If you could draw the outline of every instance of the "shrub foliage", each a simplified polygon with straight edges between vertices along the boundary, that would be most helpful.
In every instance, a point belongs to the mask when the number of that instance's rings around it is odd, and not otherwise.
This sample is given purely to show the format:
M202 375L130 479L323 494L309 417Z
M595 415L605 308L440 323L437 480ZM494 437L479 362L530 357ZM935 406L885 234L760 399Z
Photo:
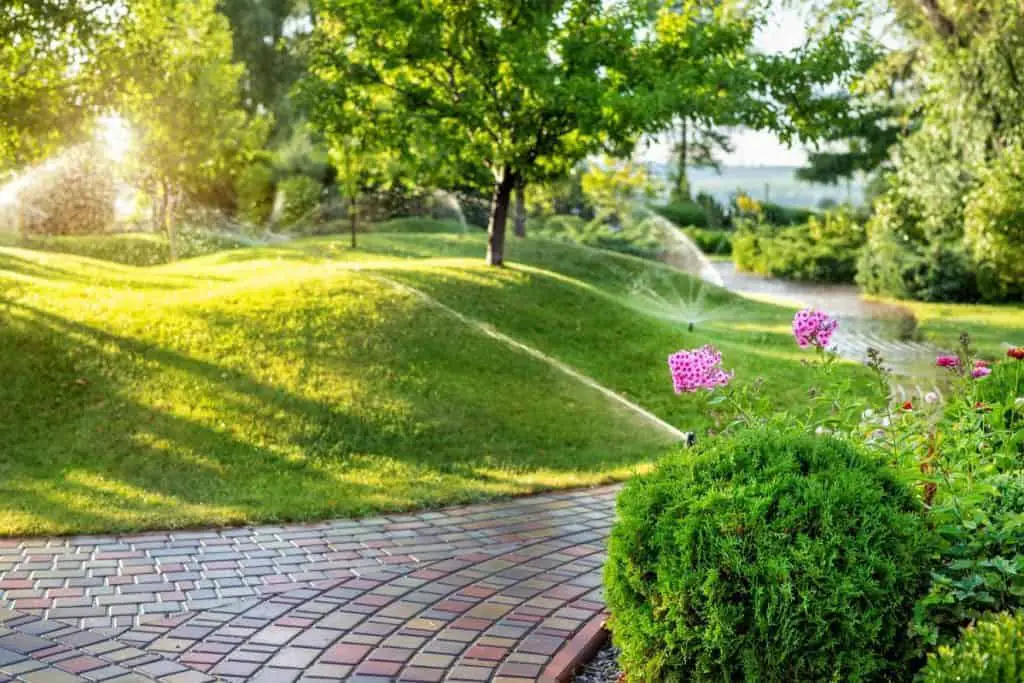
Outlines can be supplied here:
M613 614L611 628L630 682L713 681L864 681L900 677L918 650L908 633L914 603L927 584L927 539L916 499L885 466L844 441L766 427L711 441L695 455L683 454L666 459L654 473L631 480L618 500L619 520L612 533L605 576L607 599Z
M1024 611L1015 615L1008 613L990 615L965 631L961 640L955 647L941 647L937 654L930 655L922 679L923 683L1013 683L1024 680Z
M811 217L805 224L779 229L763 226L742 229L733 240L733 253L738 268L763 275L801 281L843 283L853 283L856 274L858 254L865 241L864 229L849 210L838 210L827 214L823 218Z

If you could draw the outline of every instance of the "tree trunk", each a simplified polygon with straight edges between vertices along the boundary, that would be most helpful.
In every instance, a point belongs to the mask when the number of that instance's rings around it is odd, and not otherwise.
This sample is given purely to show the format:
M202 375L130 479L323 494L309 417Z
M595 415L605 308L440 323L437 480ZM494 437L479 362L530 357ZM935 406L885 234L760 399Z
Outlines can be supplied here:
M916 0L926 19L940 37L947 40L956 34L956 25L948 15L943 12L936 0Z
M487 261L488 265L501 266L504 262L504 253L505 235L510 201L513 190L517 182L516 174L510 169L504 168L501 177L496 184L492 200L488 231L488 244Z
M351 248L353 249L357 248L357 236L358 214L357 198L351 197L349 205L350 231L351 237Z
M515 194L514 235L519 238L525 238L526 234L526 221L527 219L525 201L525 182L520 181L516 186Z
M167 236L169 251L169 260L173 262L177 260L178 255L177 242L177 237L174 223L173 212L171 205L171 191L169 185L165 183L162 186L162 193L160 209L160 219L161 225Z
M691 195L687 172L688 162L688 125L685 118L680 121L680 138L676 148L676 161L677 167L675 177L675 181L672 193L674 202L690 201Z

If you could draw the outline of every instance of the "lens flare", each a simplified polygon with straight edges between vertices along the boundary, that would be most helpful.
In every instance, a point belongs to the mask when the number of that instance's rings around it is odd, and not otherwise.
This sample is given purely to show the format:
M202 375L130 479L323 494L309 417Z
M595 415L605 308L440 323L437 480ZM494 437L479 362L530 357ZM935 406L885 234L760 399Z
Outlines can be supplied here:
M102 143L107 154L115 161L122 161L131 148L133 135L131 129L125 120L117 115L102 116L97 122L97 138Z

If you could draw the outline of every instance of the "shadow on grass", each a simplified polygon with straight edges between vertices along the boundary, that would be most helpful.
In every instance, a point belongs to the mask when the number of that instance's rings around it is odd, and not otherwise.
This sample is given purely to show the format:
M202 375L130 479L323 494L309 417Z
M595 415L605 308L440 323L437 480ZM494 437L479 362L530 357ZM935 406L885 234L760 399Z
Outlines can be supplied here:
M287 315L310 320L268 350L263 310L246 315L220 310L192 310L192 321L213 337L234 329L234 346L253 350L244 364L235 357L214 363L147 340L117 334L17 302L10 304L10 318L0 331L3 417L0 429L0 516L7 530L74 532L311 519L471 501L511 492L547 488L559 481L516 482L519 477L539 471L599 473L633 465L652 456L653 441L622 436L623 444L610 448L606 437L629 422L621 417L608 420L609 408L593 397L581 398L527 358L515 357L504 365L518 381L528 374L530 390L510 391L505 402L475 392L494 378L495 347L462 328L434 324L420 343L409 344L408 334L429 322L390 311L376 317L372 337L355 341L343 327L360 323L333 316L329 297ZM280 371L295 372L292 380L271 382L254 379L261 352L284 356ZM582 423L544 425L538 418L560 402L570 410L581 407ZM585 432L603 422L607 431L595 435ZM362 368L351 381L338 382L354 368Z

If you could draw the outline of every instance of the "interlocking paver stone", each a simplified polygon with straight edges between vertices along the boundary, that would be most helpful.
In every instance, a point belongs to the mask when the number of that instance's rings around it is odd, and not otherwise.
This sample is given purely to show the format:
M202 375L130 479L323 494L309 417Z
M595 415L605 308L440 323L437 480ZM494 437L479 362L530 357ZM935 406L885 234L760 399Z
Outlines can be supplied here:
M184 683L195 681L384 680L413 681L533 680L560 647L603 609L600 593L603 546L614 515L615 486L422 513L286 527L277 526L192 532L165 532L123 536L0 540L0 676L22 681L54 674L55 680Z

